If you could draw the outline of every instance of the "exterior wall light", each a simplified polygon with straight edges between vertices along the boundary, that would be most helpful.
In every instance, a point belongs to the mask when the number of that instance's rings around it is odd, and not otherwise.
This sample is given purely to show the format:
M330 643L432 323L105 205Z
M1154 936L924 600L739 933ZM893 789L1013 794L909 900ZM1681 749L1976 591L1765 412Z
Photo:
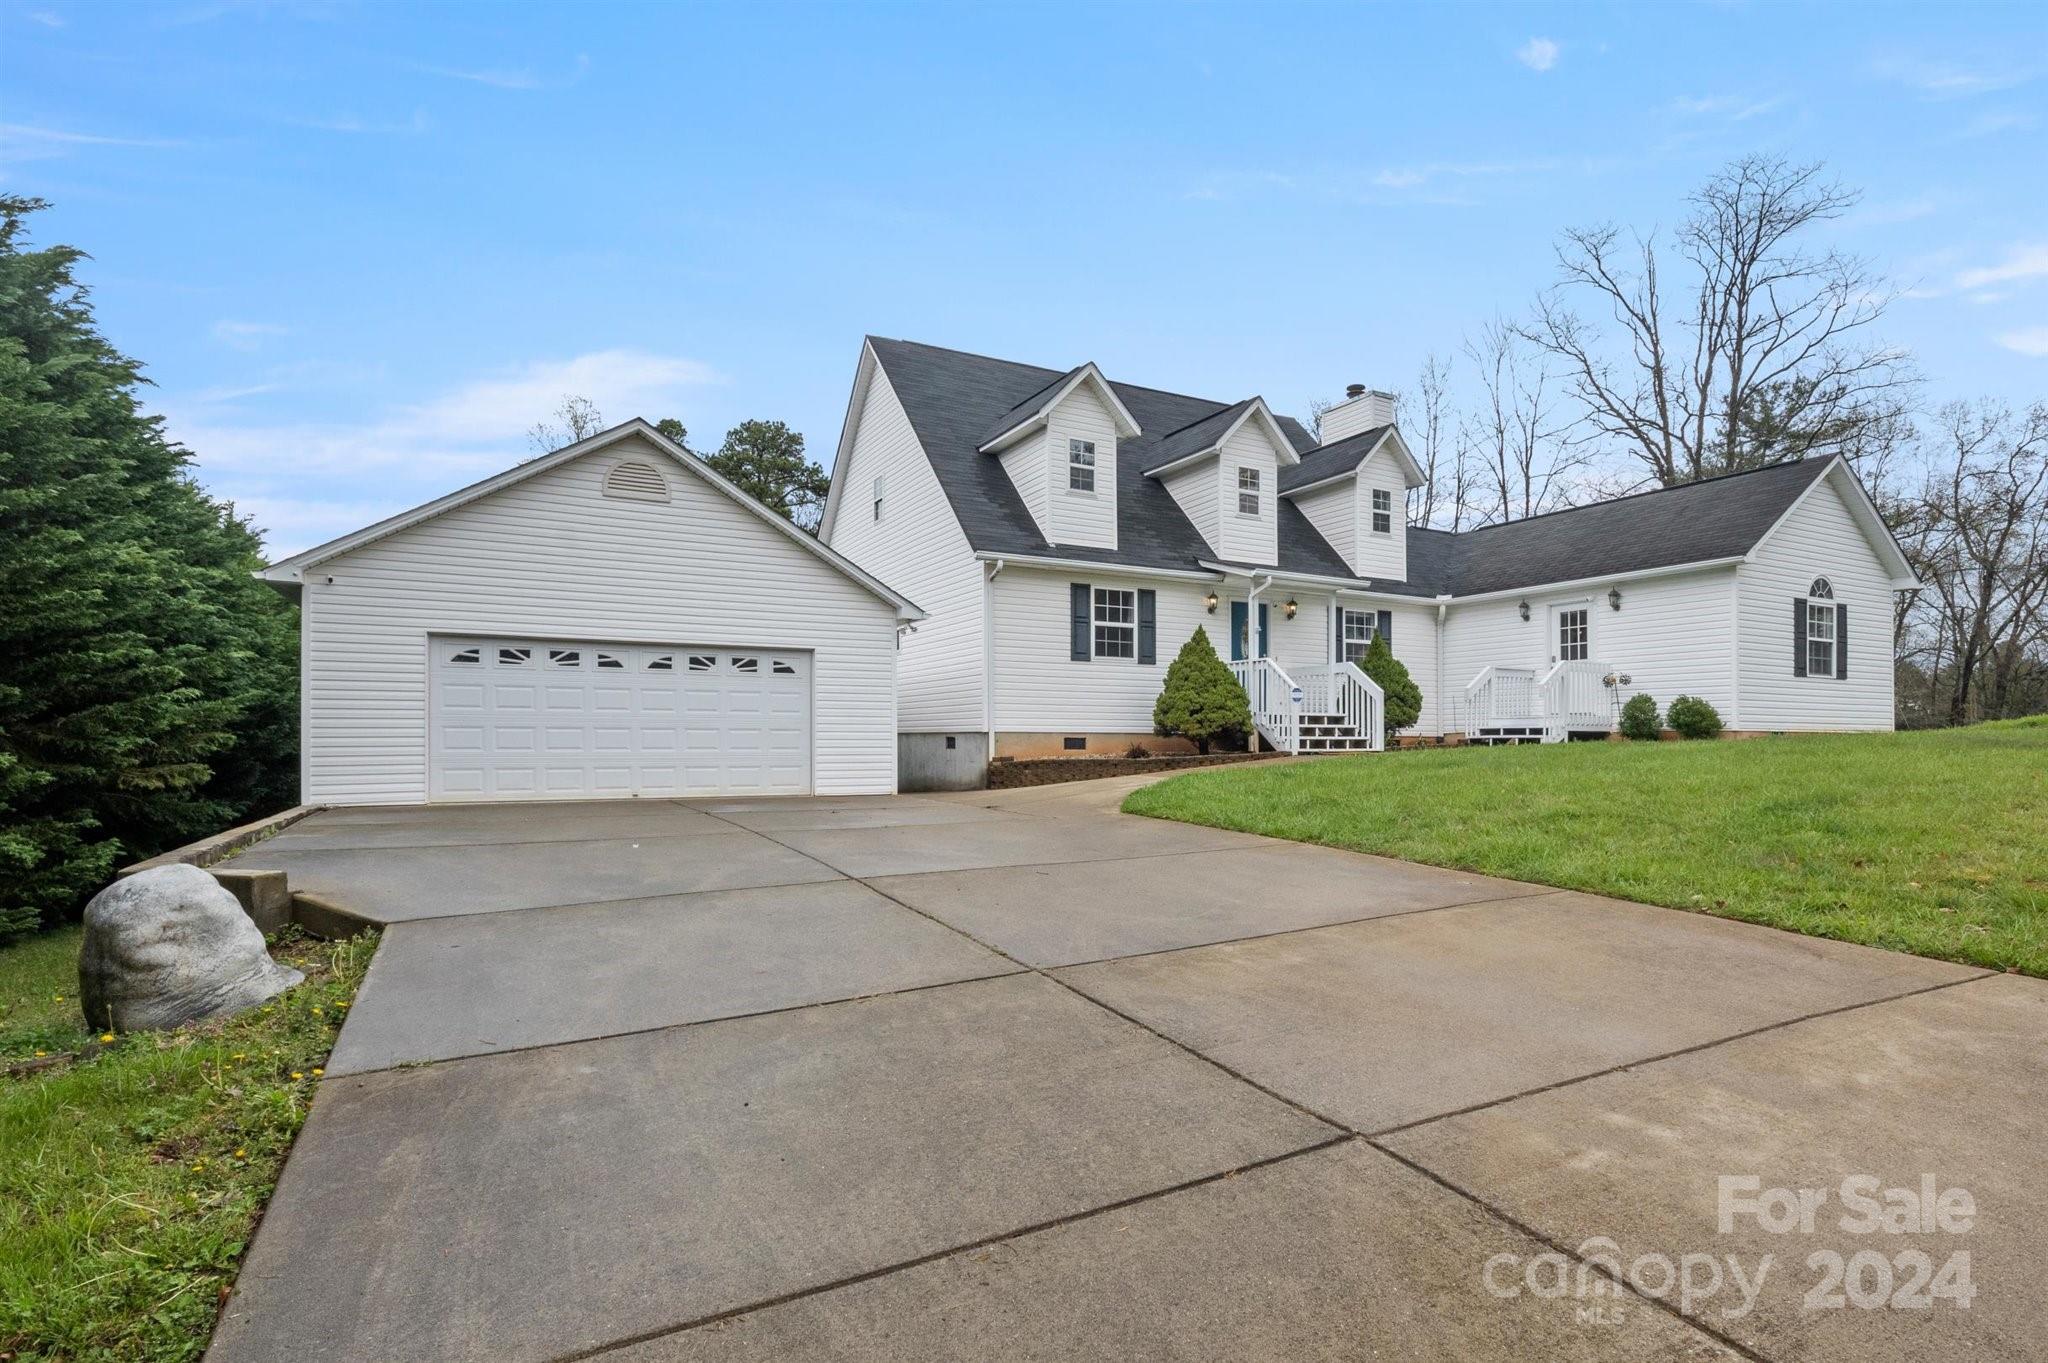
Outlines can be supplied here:
M1283 611L1286 618L1291 620L1296 616L1298 609L1298 602L1290 597L1283 605Z
M1218 608L1219 598L1216 592L1212 591L1207 594L1205 601L1206 609L1209 614L1214 614Z
M1611 608L1615 611L1619 612L1622 602L1622 595L1618 586L1610 590L1607 598Z
M1527 600L1522 600L1518 606L1518 612L1521 620L1528 621L1531 615L1531 608Z

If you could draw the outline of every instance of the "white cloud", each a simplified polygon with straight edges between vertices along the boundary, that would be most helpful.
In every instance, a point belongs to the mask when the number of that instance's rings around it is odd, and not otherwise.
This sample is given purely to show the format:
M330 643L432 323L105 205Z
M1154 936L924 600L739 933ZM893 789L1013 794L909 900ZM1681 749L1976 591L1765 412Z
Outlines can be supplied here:
M1995 284L2048 277L2048 243L2021 244L2009 251L2006 261L1998 265L1964 270L1957 274L1956 287L1966 290L1979 289Z
M1782 95L1763 98L1735 95L1716 95L1700 97L1681 97L1674 100L1672 106L1677 112L1695 116L1724 118L1730 121L1740 122L1771 112L1784 105L1786 99Z
M532 456L526 432L549 416L567 394L589 398L613 425L637 415L653 419L687 412L688 390L724 381L716 371L697 360L615 348L560 360L533 362L467 382L424 402L398 407L363 422L271 422L239 420L229 403L271 387L215 388L164 404L168 433L192 452L198 475L211 492L256 515L273 556L283 556L447 492Z
M67 155L77 149L89 147L163 149L186 145L174 140L151 138L135 138L86 133L42 126L0 122L0 161L24 161L50 159Z
M1965 98L2012 88L2030 82L2038 73L2034 70L2008 65L1966 66L1959 63L1926 59L1916 56L1890 56L1873 63L1876 75L1907 85L1929 99Z
M539 75L530 68L467 68L421 65L413 68L423 73L509 91L530 92L552 87L574 85L589 71L590 60L587 54L578 54L570 71L563 77L551 79Z
M2038 125L2039 119L2035 114L2005 111L1980 114L1955 134L1958 138L1971 139L1996 135L2004 132L2030 130Z
M1531 69L1540 72L1547 72L1556 65L1561 51L1560 44L1552 39L1541 37L1532 37L1514 52L1517 61Z
M351 113L331 117L295 120L298 126L324 131L351 134L415 136L429 131L429 121L425 109L417 109L409 120L398 122L370 120Z
M226 404L279 391L283 385L275 383L255 383L257 384L215 386L200 390L192 395L192 401L205 405Z
M56 29L64 27L66 22L63 17L52 11L29 11L25 17L32 22L47 28Z
M260 348L268 339L288 334L289 328L278 324L229 319L222 319L214 323L211 330L215 339L237 350L252 352Z
M2048 326L2036 326L2021 329L1999 335L1996 339L2000 346L2020 354L2037 358L2048 358Z

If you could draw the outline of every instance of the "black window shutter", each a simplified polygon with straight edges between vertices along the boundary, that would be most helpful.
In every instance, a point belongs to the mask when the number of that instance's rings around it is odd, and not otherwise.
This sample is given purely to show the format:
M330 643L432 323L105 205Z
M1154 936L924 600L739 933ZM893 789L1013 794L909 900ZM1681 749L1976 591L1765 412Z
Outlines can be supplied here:
M1838 679L1846 679L1848 675L1846 656L1846 632L1847 608L1845 603L1837 602L1836 607L1836 638L1835 651L1836 670L1835 674Z
M1339 605L1332 613L1333 630L1331 662L1344 662L1343 638L1344 634L1344 609Z
M1070 587L1071 613L1071 660L1089 661L1092 653L1092 602L1089 584L1073 583Z
M1141 664L1154 664L1156 660L1156 592L1150 589L1140 589L1137 593L1137 661Z
M1386 640L1387 645L1390 651L1392 646L1391 631L1391 610L1380 610L1377 614L1377 621L1376 628L1379 635Z
M1806 601L1802 598L1795 598L1793 603L1794 607L1794 677L1805 677L1807 672Z

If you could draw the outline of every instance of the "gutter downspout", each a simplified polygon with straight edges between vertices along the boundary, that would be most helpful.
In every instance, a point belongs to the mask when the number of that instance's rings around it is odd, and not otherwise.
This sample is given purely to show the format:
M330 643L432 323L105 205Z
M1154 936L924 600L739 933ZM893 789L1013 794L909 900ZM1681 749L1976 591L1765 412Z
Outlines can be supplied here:
M996 731L994 720L993 697L993 640L993 581L1004 569L1005 559L997 558L985 565L982 595L984 620L983 636L984 667L983 690L985 733L985 763L993 762Z
M1438 693L1437 738L1442 739L1447 731L1445 712L1448 695L1446 688L1444 668L1444 642L1449 598L1440 596L1436 600L1436 619L1437 625L1435 647L1436 688Z

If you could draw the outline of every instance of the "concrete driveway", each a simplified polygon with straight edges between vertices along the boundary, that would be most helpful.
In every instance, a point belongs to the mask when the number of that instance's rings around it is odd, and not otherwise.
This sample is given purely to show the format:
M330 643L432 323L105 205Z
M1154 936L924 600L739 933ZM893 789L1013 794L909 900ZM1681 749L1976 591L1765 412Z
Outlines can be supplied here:
M301 1356L370 1360L1025 1359L1864 1360L2041 1357L2048 1272L2048 990L2042 983L1575 893L1115 814L1129 782L966 796L327 811L242 858L390 925L213 1342L216 1363ZM1845 1230L1840 1183L1855 1174L1919 1194L1925 1176L1974 1200L1967 1229ZM1719 1217L1722 1176L1768 1190L1826 1189L1811 1231ZM1921 1293L1960 1251L1974 1298ZM1826 1284L1827 1252L1854 1266Z

